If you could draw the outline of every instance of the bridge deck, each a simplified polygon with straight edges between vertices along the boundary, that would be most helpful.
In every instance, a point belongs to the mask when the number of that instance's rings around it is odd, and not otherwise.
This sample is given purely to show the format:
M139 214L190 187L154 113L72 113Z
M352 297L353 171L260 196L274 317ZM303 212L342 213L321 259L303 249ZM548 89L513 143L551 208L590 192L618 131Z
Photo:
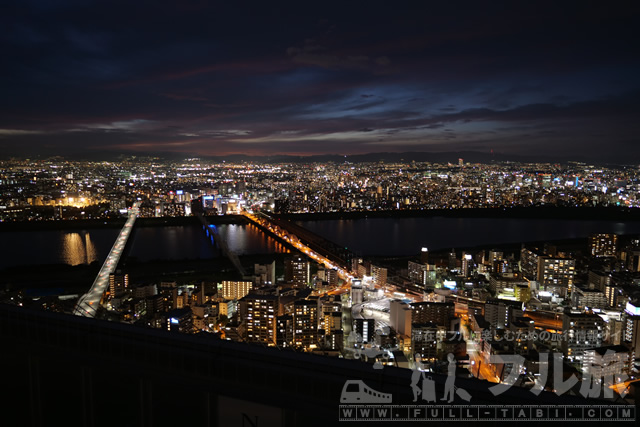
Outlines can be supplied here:
M135 202L129 213L129 216L126 222L103 264L90 290L79 299L74 310L75 315L87 317L94 317L97 311L109 283L109 275L115 271L139 212L140 202Z

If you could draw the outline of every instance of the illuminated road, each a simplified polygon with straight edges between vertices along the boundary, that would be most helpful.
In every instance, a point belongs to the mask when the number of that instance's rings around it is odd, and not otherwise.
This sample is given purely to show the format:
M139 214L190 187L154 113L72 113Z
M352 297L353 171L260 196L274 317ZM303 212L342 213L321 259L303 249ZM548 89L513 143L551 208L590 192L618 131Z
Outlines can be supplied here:
M265 219L259 217L247 211L242 212L247 219L265 228L303 253L308 257L330 269L337 269L338 277L344 281L343 289L351 285L351 282L354 278L348 271L321 255L311 249L294 236L290 236L287 232L282 230ZM339 287L328 293L340 293L340 287Z
M562 313L543 311L539 311L526 311L525 316L534 320L535 327L550 329L556 331L561 331L563 326L562 321Z
M629 392L629 387L632 383L640 381L640 378L636 379L628 380L627 381L611 385L608 387L616 391L620 396Z
M462 316L462 324L460 330L462 333L463 337L467 344L467 353L469 357L469 368L470 373L479 379L485 379L491 382L497 383L501 382L499 378L495 373L493 367L485 358L481 351L479 344L472 339L467 328L470 322L467 315Z
M76 315L87 317L94 317L106 290L109 284L109 275L115 271L127 241L139 212L140 202L136 202L130 210L128 218L104 263L90 290L79 299L73 313Z

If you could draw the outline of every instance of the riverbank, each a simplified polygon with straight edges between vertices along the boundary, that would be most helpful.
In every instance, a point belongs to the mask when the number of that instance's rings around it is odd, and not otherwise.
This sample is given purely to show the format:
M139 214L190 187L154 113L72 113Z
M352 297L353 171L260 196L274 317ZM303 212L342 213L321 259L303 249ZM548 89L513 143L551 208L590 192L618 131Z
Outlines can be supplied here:
M126 218L118 218L116 219L100 220L96 219L78 220L36 221L27 221L5 222L0 223L0 232L7 231L20 231L65 230L100 229L105 228L122 228L126 222ZM186 216L183 217L138 218L136 221L136 227L157 227L191 225L200 225L199 220L194 216ZM246 218L241 215L215 215L206 217L209 222L216 225L223 224L247 224Z

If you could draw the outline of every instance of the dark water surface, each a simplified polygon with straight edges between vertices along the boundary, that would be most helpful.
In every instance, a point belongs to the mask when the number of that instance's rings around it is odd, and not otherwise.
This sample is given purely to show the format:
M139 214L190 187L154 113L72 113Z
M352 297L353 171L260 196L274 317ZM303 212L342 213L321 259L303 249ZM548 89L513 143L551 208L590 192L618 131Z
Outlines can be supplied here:
M361 255L378 255L391 256L410 255L418 253L423 246L431 250L460 247L515 243L544 240L556 240L576 238L585 238L594 233L640 234L640 222L629 221L623 222L604 220L581 220L580 221L543 219L460 218L430 217L426 218L375 218L309 221L297 221L298 224Z

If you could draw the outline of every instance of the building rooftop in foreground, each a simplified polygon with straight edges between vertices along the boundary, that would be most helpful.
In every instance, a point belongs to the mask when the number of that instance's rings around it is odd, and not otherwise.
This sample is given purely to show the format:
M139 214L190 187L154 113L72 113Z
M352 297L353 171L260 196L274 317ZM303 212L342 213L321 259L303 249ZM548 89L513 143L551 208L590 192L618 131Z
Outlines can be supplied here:
M244 417L263 420L257 425L279 426L325 426L338 424L338 412L342 388L348 380L360 380L375 390L392 395L394 404L412 404L411 370L387 366L377 370L369 363L297 352L150 329L140 328L129 325L0 304L0 334L4 338L0 360L5 368L3 383L8 392L4 401L3 425L123 425L123 419L130 425L148 426L165 425L231 425ZM456 378L456 386L464 389L472 396L471 405L497 404L514 405L612 403L608 401L586 400L580 397L543 392L537 397L528 390L516 387L496 397L488 389L495 384L475 379ZM444 396L445 375L429 374L435 382L437 396ZM467 404L457 398L455 404Z

